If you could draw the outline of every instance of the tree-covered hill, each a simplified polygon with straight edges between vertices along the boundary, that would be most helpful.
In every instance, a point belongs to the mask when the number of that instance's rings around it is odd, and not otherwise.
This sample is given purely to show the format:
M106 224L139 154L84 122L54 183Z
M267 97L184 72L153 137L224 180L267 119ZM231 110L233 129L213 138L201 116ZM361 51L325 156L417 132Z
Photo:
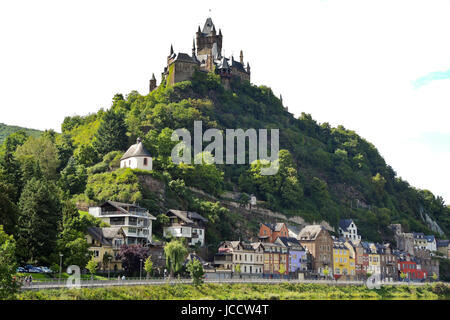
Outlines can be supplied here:
M219 201L229 190L241 194L240 202L245 202L249 194L255 194L263 207L279 212L290 218L298 216L309 222L325 220L335 228L341 218L354 218L364 239L373 241L392 240L392 233L388 227L392 223L401 223L406 231L423 232L445 238L450 234L450 209L441 198L426 190L418 190L399 178L391 167L387 165L374 146L354 132L341 126L334 128L327 123L319 124L308 113L296 118L286 110L270 88L263 86L257 87L249 83L231 82L231 90L225 90L217 74L196 73L192 80L165 87L165 81L149 95L141 95L134 91L125 96L118 94L114 96L111 108L84 116L66 117L61 127L62 134L47 131L38 137L30 136L24 131L15 132L6 138L0 149L0 223L8 234L13 234L20 247L28 248L18 253L19 261L58 262L57 252L62 252L82 266L86 248L83 233L87 226L97 223L79 215L73 204L86 211L87 206L107 200L139 203L157 217L154 228L156 237L162 237L161 226L165 221L165 211L169 208L197 211L210 221L207 227L206 241L213 245L224 239L247 239L255 235L264 217L248 214L238 208L227 207ZM200 165L184 163L177 165L171 161L172 148L179 142L170 141L174 129L185 128L193 133L194 121L202 121L204 131L210 128L227 129L279 129L280 145L277 175L269 176L260 175L261 161L243 165L217 165L204 162ZM126 150L140 136L153 157L153 173L119 168L119 160ZM206 198L192 192L192 188L200 189L210 195ZM204 153L191 156L206 159L212 154Z
M5 125L7 124L0 123L0 145L3 143L7 136L11 134L20 130L23 130L28 134L35 137L37 137L43 132L38 130L25 128L17 126Z
M221 86L219 76L212 74L197 73L193 79L166 88L164 83L155 91L145 96L132 92L125 97L119 94L114 97L111 111L123 116L129 145L139 136L143 138L146 146L156 158L155 166L158 171L171 173L172 178L182 179L188 185L199 187L215 195L225 190L236 190L255 195L266 202L268 208L282 212L289 216L298 215L309 221L325 220L336 226L340 218L353 218L359 224L363 236L370 239L379 240L389 235L388 224L401 223L406 229L439 235L439 230L426 223L426 215L438 224L444 233L448 234L450 230L449 208L445 206L443 199L426 190L418 190L397 176L395 171L387 164L373 145L352 131L340 126L333 128L327 123L319 124L308 114L303 114L297 119L283 108L282 102L274 96L270 88L262 86L258 87L245 83L232 82L231 90L226 90ZM217 170L223 173L223 179L201 179L202 175L187 168L174 170L167 159L174 144L169 140L173 129L186 128L192 132L194 120L203 120L203 130L210 128L227 129L280 128L280 148L287 150L280 153L284 166L275 177L261 177L254 165L218 165ZM102 110L98 115L66 118L62 126L63 133L74 134L74 140L81 140L80 135L85 135L84 144L90 145L91 137L96 142L95 132L90 129L104 115Z

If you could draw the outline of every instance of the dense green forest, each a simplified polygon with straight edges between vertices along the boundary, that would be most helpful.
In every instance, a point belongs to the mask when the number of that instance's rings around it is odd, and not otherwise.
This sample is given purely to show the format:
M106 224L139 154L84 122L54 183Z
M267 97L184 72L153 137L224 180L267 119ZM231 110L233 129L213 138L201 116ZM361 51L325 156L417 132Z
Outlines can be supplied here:
M11 134L20 130L24 130L27 134L36 137L37 137L43 132L38 130L25 128L17 126L5 125L7 124L0 123L0 145L3 143L7 136Z
M10 134L5 140L0 150L0 221L6 233L14 235L19 261L37 261L49 264L57 264L59 251L72 258L71 264L85 265L87 247L81 236L87 227L100 222L79 213L78 209L109 199L126 202L135 202L147 208L158 218L154 226L156 237L161 237L160 227L165 220L164 211L169 208L195 210L209 219L207 241L213 243L238 236L240 229L256 229L257 223L223 207L217 202L200 199L189 191L188 186L197 188L217 197L229 190L256 195L268 209L281 212L287 216L300 216L309 222L325 220L336 227L341 218L354 218L364 239L375 241L389 240L393 236L388 227L390 223L401 223L406 231L424 232L444 238L450 234L450 209L441 197L433 195L430 191L416 189L397 176L395 171L384 160L373 145L352 131L340 126L335 128L326 123L319 124L308 113L296 118L286 110L270 88L232 81L230 90L225 90L217 74L196 73L192 79L167 88L164 82L147 96L134 91L127 95L115 94L110 109L83 116L65 117L60 134L50 130L37 137L21 131ZM259 169L262 162L242 165L216 165L205 162L201 165L186 164L174 165L170 159L172 148L178 143L171 141L173 129L184 128L192 132L195 120L203 121L203 128L234 129L263 128L280 130L279 172L272 176L262 176ZM118 168L121 155L140 136L154 158L153 173ZM145 187L140 177L149 175L165 184L164 198ZM425 222L426 214L441 227L442 236Z

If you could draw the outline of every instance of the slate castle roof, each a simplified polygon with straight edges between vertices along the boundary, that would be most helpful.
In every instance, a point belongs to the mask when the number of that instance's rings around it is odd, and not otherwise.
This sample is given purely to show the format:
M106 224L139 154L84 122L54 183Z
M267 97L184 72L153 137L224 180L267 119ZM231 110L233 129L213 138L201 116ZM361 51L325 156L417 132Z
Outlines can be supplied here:
M140 138L138 138L136 144L132 145L125 153L122 157L121 160L125 160L132 157L151 157L150 153L147 151L142 142Z
M195 56L191 56L185 53L179 53L175 55L175 57L174 61L180 61L185 62L198 64L200 63L196 58Z
M214 24L211 18L209 17L208 17L204 25L202 32L205 35L210 35L215 28Z

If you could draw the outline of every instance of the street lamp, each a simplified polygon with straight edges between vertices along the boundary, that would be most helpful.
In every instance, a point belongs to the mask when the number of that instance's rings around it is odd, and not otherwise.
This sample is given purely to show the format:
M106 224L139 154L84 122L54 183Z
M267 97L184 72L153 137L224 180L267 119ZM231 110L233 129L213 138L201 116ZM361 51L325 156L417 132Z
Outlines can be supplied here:
M61 279L62 265L62 260L63 254L61 253L59 254L60 258L60 266L59 275L59 279L58 283L60 284L61 283Z
M139 272L140 276L140 282L141 280L142 267L142 263L143 259L141 257L140 262L140 274Z
M108 280L110 280L110 265L112 257L110 255L108 258L109 262L108 263Z

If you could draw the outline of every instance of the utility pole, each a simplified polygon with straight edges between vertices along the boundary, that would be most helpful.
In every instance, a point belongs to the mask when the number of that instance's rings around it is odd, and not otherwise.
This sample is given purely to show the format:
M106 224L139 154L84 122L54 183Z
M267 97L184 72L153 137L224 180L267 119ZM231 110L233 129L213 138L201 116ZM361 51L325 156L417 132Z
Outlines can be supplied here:
M60 253L60 266L59 275L59 279L58 284L62 283L61 282L61 278L62 266L62 259L63 255L64 254Z

